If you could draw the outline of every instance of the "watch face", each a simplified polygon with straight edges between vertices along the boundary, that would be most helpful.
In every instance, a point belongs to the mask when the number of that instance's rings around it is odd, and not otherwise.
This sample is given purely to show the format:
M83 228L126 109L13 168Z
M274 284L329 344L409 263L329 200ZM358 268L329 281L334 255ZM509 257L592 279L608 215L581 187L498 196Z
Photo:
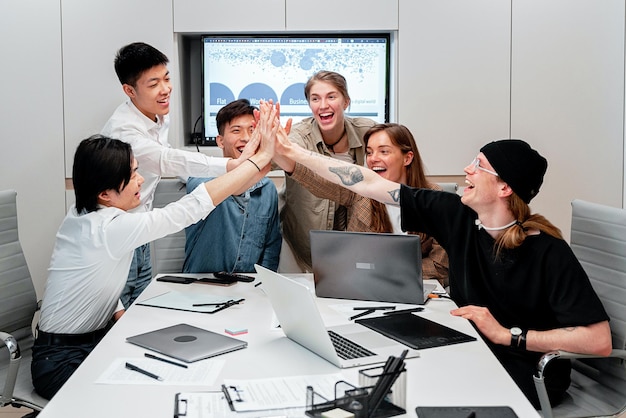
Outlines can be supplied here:
M518 336L522 334L522 330L518 327L512 327L510 330L511 334L514 336Z

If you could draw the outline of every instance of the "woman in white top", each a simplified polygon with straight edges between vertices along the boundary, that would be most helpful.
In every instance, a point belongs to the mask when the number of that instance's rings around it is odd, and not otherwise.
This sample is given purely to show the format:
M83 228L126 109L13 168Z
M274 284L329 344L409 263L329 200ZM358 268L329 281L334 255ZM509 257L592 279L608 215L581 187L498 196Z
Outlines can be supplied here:
M49 399L53 396L105 334L110 320L119 318L124 312L119 299L126 280L135 247L180 230L204 218L221 202L232 194L257 182L268 171L273 151L273 141L264 140L276 134L277 122L276 113L261 118L254 140L261 143L261 147L247 164L243 164L228 173L202 184L191 193L163 208L141 213L127 212L140 204L142 177L137 171L138 166L130 145L121 141L98 135L83 140L76 151L73 170L73 180L76 198L76 203L69 211L58 231L49 269L31 367L34 387L39 394Z

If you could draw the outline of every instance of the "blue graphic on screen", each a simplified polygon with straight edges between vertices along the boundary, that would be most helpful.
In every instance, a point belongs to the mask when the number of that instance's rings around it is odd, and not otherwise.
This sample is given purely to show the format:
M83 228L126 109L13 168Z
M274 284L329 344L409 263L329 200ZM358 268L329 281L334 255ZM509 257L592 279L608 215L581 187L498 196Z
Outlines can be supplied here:
M385 122L387 115L387 101L389 38L386 34L382 36L342 38L326 36L320 37L294 37L224 36L203 38L203 84L205 137L210 138L218 136L214 117L221 107L235 99L246 98L255 106L262 100L272 100L281 104L281 115L284 119L291 117L296 122L312 115L304 94L304 86L309 77L319 70L337 71L346 78L351 99L347 115L368 117L379 122Z

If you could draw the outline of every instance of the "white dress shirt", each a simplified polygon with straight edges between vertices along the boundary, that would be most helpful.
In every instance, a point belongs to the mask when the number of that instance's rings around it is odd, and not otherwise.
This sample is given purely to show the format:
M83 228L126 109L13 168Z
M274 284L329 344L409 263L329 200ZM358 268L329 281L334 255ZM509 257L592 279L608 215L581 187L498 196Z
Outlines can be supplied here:
M200 152L193 152L172 148L168 141L169 115L159 116L156 122L145 116L129 99L117 108L102 130L102 134L109 137L118 139L131 144L134 156L138 162L138 172L143 176L145 180L142 186L141 205L132 212L141 212L151 210L156 188L161 177L180 177L184 179L191 177L215 177L225 173L228 158L208 156Z
M59 228L49 268L49 273L45 288L39 326L42 331L52 333L73 334L86 333L103 328L112 317L113 313L123 308L119 298L128 277L128 272L135 248L146 243L178 231L206 217L215 207L203 183L189 194L161 209L155 209L148 212L132 213L111 207L102 207L96 211L79 215L73 205Z

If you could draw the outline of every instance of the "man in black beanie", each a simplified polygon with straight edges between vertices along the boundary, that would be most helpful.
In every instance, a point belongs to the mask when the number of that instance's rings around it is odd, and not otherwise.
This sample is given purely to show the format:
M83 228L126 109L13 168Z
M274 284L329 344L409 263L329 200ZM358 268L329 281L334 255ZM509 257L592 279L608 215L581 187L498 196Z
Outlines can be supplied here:
M482 147L478 155L465 169L467 186L462 197L451 193L413 188L388 181L366 168L312 155L290 143L279 133L275 160L280 166L283 157L303 164L328 180L383 203L400 206L403 230L424 232L434 237L449 254L450 295L459 307L450 314L470 319L507 371L536 408L540 407L533 380L539 358L545 352L559 350L605 356L611 352L611 338L608 317L585 272L556 226L539 214L532 214L528 204L538 193L547 168L547 160L522 140L508 139L492 142ZM545 371L545 382L552 404L560 402L570 383L570 365L568 360L556 360Z

